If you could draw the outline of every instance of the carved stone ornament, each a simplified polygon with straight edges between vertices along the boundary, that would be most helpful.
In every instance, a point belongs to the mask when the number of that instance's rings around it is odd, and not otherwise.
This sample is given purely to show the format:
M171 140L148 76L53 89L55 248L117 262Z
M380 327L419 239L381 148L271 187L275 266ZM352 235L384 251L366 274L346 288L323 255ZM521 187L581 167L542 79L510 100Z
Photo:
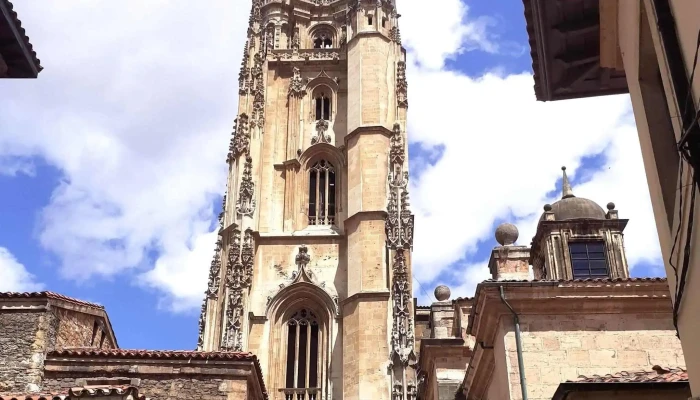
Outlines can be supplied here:
M227 163L232 163L241 155L249 152L250 144L250 133L247 114L243 113L234 121L234 125L229 147L229 152L227 158Z
M222 203L222 207L221 211L218 216L219 230L220 231L224 230L225 220L225 215L227 198L227 194L223 195Z
M298 52L301 46L299 28L295 26L293 33L293 35L291 43L291 48L295 53Z
M241 234L240 230L234 227L230 238L226 276L226 286L227 292L225 322L225 328L221 340L221 349L224 351L242 351L242 326L244 310L243 298L245 289L249 287L252 276L252 232L250 229L246 230L243 246L241 243Z
M305 91L303 79L302 80L300 69L297 67L293 67L293 75L290 81L290 84L288 92L288 96L300 98L303 97L306 91Z
M205 297L202 304L200 312L199 324L198 331L198 335L197 350L202 351L204 343L203 342L204 334L206 323L207 302L207 298Z
M326 133L329 127L328 121L324 120L318 120L316 124L316 130L317 134L311 138L311 144L313 145L319 143L331 143L331 136Z
M407 87L406 70L406 65L404 61L399 61L397 67L397 82L396 87L397 99L399 107L406 108L408 107Z
M261 20L261 8L263 4L263 0L253 0L250 18L249 19L249 29L253 29L254 25L256 24L260 24Z
M265 117L265 86L263 80L263 64L264 60L260 53L256 53L254 57L254 66L252 70L252 78L255 82L254 84L255 88L253 92L253 108L250 123L251 127L258 127L262 131L264 127Z
M390 140L390 161L391 165L399 165L403 166L405 159L405 149L401 130L401 126L399 123L395 123L393 128L393 132L392 136Z
M328 287L324 282L319 282L315 275L308 266L310 260L310 256L308 253L308 249L305 245L301 245L295 258L297 268L287 280L287 282L279 284L278 288L270 292L267 298L267 306L269 307L273 300L282 290L286 288L302 282L308 283L313 285L324 291L331 299L334 305L334 312L336 316L340 316L339 297L333 288Z
M244 216L252 216L255 210L256 204L254 197L254 191L255 185L252 176L252 157L247 153L243 171L242 179L241 181L239 194L236 205L236 210L239 215Z
M417 396L416 385L409 372L415 367L416 357L414 351L415 337L414 332L411 306L412 290L410 284L410 273L405 254L411 250L413 242L414 216L410 210L408 190L408 172L404 170L406 152L400 124L396 123L394 127L390 143L390 152L389 157L390 171L388 176L389 195L385 225L388 248L393 251L392 279L391 293L393 306L392 312L391 348L389 370L392 380L392 400L415 400Z
M221 246L222 244L220 236L217 240L215 252L210 268L207 291L206 292L206 297L213 299L218 299L219 288L220 284L221 258L220 257Z
M393 26L390 31L390 35L389 35L391 40L400 45L401 45L401 37L400 30L398 26Z
M243 95L247 94L248 89L247 84L249 77L250 69L248 68L249 58L249 41L246 41L243 54L243 59L241 63L241 67L239 73L239 94Z

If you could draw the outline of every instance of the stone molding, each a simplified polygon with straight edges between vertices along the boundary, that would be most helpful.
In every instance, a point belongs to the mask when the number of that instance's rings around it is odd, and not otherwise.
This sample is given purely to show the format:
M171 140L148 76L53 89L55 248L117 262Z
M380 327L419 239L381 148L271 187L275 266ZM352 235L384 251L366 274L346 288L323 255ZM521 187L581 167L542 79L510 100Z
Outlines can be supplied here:
M340 301L341 308L359 301L370 301L374 300L379 301L388 301L392 294L388 291L362 291L354 294Z
M344 139L346 147L353 137L357 135L370 134L381 134L389 138L393 136L394 132L390 129L385 126L381 125L370 125L368 126L360 126L356 128L352 131L347 134Z

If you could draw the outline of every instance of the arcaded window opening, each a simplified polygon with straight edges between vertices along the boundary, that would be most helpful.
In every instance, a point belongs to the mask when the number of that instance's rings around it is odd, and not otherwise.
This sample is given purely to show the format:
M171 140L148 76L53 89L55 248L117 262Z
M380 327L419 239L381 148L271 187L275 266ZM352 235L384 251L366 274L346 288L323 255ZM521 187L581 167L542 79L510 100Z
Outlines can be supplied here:
M325 49L334 47L335 32L333 28L329 26L325 25L321 25L311 31L311 35L310 35L313 47L317 49Z
M313 312L304 308L293 314L290 318L287 323L288 332L287 337L287 356L285 385L287 389L316 389L319 385L319 348L322 348L318 319ZM291 399L296 400L293 396Z
M605 253L604 241L583 241L581 242L569 242L569 248L572 265L573 279L604 278L610 277L609 269Z
M331 104L331 99L329 95L322 91L316 94L315 99L315 120L325 120L327 121L331 119L331 113L332 109Z
M308 211L309 225L332 225L335 223L336 211L336 173L332 164L325 160L320 160L313 165L309 171L309 207Z

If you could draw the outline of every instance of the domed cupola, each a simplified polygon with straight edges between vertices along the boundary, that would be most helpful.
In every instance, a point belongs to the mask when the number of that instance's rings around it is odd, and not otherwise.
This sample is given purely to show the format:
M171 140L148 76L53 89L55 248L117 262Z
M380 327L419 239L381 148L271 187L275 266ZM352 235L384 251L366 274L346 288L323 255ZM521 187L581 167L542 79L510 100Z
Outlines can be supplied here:
M550 205L545 205L545 212L552 212L554 215L554 219L559 221L581 219L606 219L606 212L595 202L588 199L577 197L574 195L566 173L566 167L562 167L563 174L562 189L562 198ZM540 219L544 219L544 213Z
M530 263L533 267L533 271L535 279L565 279L629 278L629 273L623 243L623 231L628 221L620 219L613 203L608 203L607 212L594 201L574 196L566 171L566 167L562 167L562 198L552 204L546 204L531 245Z

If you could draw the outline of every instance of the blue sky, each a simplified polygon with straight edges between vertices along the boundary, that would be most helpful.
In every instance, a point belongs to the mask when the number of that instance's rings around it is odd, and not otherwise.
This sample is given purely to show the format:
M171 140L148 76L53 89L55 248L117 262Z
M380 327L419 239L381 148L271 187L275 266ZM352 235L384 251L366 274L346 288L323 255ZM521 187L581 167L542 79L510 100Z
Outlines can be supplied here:
M187 1L134 3L133 7L107 2L77 1L70 8L53 3L16 0L14 4L45 68L37 81L0 81L0 290L50 290L106 305L122 348L191 349L196 344L198 309L214 244L214 223L220 207L226 172L224 161L237 98L235 88L249 5L245 0L218 0L194 5ZM662 274L652 213L628 99L624 96L550 103L535 103L522 3L518 0L486 1L433 0L434 10L425 11L423 3L400 0L402 34L408 53L410 162L412 166L411 196L417 223L414 264L417 298L427 305L437 284L449 284L455 296L470 296L476 283L487 277L486 262L495 243L492 232L499 222L511 221L520 227L521 243L528 243L543 205L559 197L561 164L569 167L576 194L601 203L615 200L622 218L631 218L624 238L634 277ZM595 120L580 120L579 115L598 115Z

